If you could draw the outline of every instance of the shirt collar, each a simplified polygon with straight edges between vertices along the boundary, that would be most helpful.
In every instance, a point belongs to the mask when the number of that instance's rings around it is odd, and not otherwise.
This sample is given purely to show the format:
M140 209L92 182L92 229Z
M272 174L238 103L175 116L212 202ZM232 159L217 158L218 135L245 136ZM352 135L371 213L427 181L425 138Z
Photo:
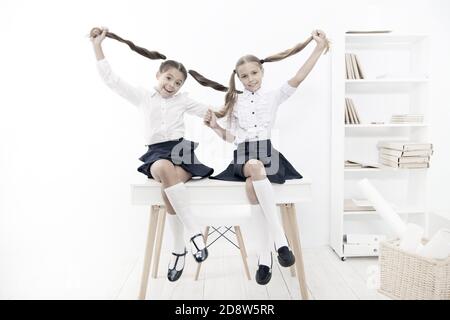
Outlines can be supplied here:
M166 99L164 98L162 98L158 90L157 91L156 87L152 87L152 89L150 91L150 96L153 97L156 95L157 96L161 97L162 99ZM171 99L176 97L180 95L180 91L175 94L175 95L168 99Z
M262 86L255 92L254 93L246 89L244 89L243 93L243 97L248 98L254 96L258 96L258 97L262 95L265 91L263 87Z

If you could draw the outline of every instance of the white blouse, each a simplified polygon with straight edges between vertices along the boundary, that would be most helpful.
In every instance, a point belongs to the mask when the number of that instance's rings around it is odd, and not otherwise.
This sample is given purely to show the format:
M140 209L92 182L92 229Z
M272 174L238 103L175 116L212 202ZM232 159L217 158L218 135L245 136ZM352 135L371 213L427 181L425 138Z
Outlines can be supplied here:
M272 129L276 118L276 114L279 105L289 98L295 92L297 88L291 86L286 82L278 90L267 91L262 88L253 93L247 90L240 94L234 107L229 121L227 121L227 128L235 137L234 142L236 145L245 141L253 141L270 139Z
M96 63L101 77L108 87L137 107L143 113L144 127L144 136L145 144L148 145L171 140L176 140L184 136L184 113L193 114L203 118L209 107L189 98L187 93L179 93L169 98L164 98L154 89L150 91L143 88L130 85L114 73L106 59L102 59Z

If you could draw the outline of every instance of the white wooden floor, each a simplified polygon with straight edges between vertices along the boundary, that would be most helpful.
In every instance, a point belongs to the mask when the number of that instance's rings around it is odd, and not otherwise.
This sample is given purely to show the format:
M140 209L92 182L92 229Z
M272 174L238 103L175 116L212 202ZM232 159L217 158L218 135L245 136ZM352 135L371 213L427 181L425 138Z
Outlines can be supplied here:
M265 286L257 285L254 279L257 264L255 256L250 255L248 259L252 280L247 280L245 276L242 261L238 250L224 240L213 244L209 251L210 255L202 266L199 281L194 281L195 269L197 264L192 257L188 256L183 275L177 282L171 283L166 278L169 255L168 251L162 251L158 279L150 278L147 294L147 299L179 299L200 300L204 299L219 300L234 299L238 300L255 299L268 300L272 299L279 300L301 299L297 279L291 276L289 268L283 268L279 266L274 255L273 273L271 282ZM322 247L313 249L303 249L304 256L306 279L311 299L389 299L377 292L377 258L349 258L343 263L329 247ZM142 268L142 259L137 259L128 276L114 298L119 299L136 299L138 292Z

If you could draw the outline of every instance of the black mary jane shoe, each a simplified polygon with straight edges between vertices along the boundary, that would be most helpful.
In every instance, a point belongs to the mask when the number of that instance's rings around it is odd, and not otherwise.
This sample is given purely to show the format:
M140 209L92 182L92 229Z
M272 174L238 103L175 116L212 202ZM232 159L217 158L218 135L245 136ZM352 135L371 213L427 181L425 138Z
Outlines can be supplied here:
M291 250L290 250L288 246L283 246L275 250L278 252L278 258L277 256L280 265L283 267L288 267L292 266L295 262L295 257Z
M178 280L181 276L183 272L185 262L183 263L183 267L180 271L176 270L177 264L179 260L179 258L186 255L187 251L185 250L186 251L182 254L172 253L172 255L176 256L176 258L174 266L172 269L168 268L168 270L167 277L169 281L173 282Z
M258 263L258 270L256 271L255 278L256 282L261 285L265 285L269 283L271 279L272 273L272 263L273 265L272 254L271 257L271 264L270 268L269 266L259 264L259 260Z
M201 233L197 234L190 238L191 243L195 246L196 250L195 254L193 251L193 253L194 259L199 263L200 263L206 260L208 256L208 251L206 245L204 249L199 249L197 245L194 240L196 238L200 236L201 237L203 237ZM191 248L192 250L192 245Z

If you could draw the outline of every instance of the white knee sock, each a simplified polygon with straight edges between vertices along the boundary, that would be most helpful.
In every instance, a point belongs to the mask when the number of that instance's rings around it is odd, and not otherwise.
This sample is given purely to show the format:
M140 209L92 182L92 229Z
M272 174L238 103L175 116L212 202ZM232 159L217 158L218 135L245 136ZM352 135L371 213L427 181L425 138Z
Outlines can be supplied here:
M185 251L184 233L184 229L183 225L176 214L167 214L167 221L172 234L173 244L173 248L172 252L178 254L183 254ZM179 271L183 269L185 256L179 256L177 264L175 269ZM172 269L174 268L177 257L171 254L171 258L169 264L169 268Z
M267 221L267 225L272 236L275 242L277 248L288 245L280 220L278 216L278 211L276 206L274 192L273 187L268 179L254 181L252 182L260 205Z
M184 183L181 182L165 189L164 190L167 196L178 217L183 224L187 234L189 238L202 233L200 227L196 223L193 217L190 205L189 195ZM205 246L204 242L203 237L198 237L194 240L199 249L203 249Z
M267 221L261 207L258 203L257 205L251 205L251 212L253 225L255 226L256 231L255 238L257 246L256 248L258 257L259 264L268 266L270 267L272 262L271 261L272 239L267 227Z

